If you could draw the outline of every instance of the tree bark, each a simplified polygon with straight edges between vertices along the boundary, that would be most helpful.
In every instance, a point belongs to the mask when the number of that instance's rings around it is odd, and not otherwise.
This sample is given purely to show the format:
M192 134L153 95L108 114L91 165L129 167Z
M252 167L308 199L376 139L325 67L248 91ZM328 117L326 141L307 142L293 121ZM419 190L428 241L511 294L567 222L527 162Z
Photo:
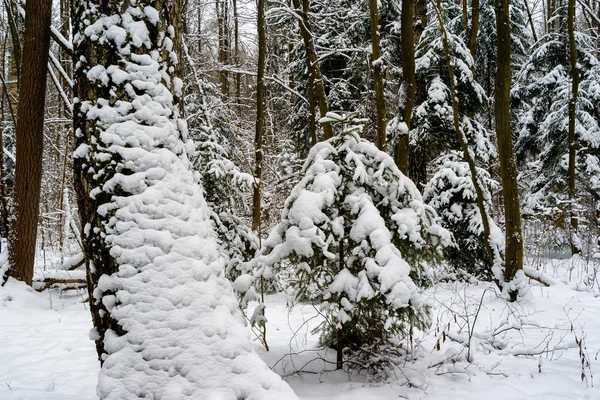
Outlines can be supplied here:
M229 0L216 0L215 4L218 28L218 50L219 72L222 96L227 97L229 92L229 86L228 73L224 69L227 63L227 52L226 48L227 44L226 34L227 36L226 27L227 16L226 11L226 4Z
M258 37L258 57L257 78L256 101L256 120L254 146L255 146L255 160L254 177L255 181L253 195L253 210L252 227L260 236L261 214L261 185L263 162L263 150L262 146L265 129L265 97L266 93L264 80L265 72L266 46L265 19L265 0L258 0L258 17L257 21Z
M579 69L577 65L577 51L575 37L575 0L569 0L568 7L568 19L567 24L569 41L570 63L572 79L572 84L571 97L569 102L568 143L569 152L568 161L568 191L570 222L570 243L572 254L578 254L580 251L576 238L578 227L578 219L575 208L576 194L576 164L577 142L576 134L575 130L576 126L576 116L577 100L579 88Z
M398 114L398 120L406 124L406 132L401 132L396 141L394 152L394 156L396 163L399 168L405 175L409 175L409 159L410 149L409 145L410 139L409 133L411 128L411 121L415 100L416 86L415 63L414 46L415 48L414 33L414 0L402 0L402 7L401 34L401 43L403 82L401 88L399 113Z
M319 108L321 118L325 116L329 112L328 107L324 84L319 65L314 45L312 33L312 28L309 17L310 9L309 0L303 0L302 9L300 5L300 0L293 0L294 7L300 14L299 25L305 47L307 62L309 66L309 72L312 76L315 100ZM323 124L324 138L329 140L333 135L333 131L330 123Z
M14 200L14 217L9 240L9 255L10 269L8 274L30 285L33 277L41 184L46 83L48 67L52 2L48 1L29 1L26 7L25 30L18 110L18 123L16 128L17 154Z
M381 55L378 9L377 0L369 0L370 18L370 29L372 45L372 62L374 79L376 106L376 113L377 117L376 124L376 145L381 151L386 151L386 113L383 62ZM412 14L411 21L412 23Z
M475 73L476 49L479 26L480 12L479 13L480 4L479 0L472 0L472 14L471 25L469 28L467 25L468 47L470 52L473 58L473 73Z
M512 281L517 272L523 268L523 242L522 237L520 208L518 192L517 171L514 156L510 122L511 57L510 17L509 12L509 0L497 0L495 5L497 37L497 63L495 97L495 119L502 186L505 214L505 233L506 237L504 278L506 282ZM516 300L518 293L513 291L509 293L512 300Z
M237 0L232 0L233 11L234 25L234 63L236 68L240 68L240 63L239 40L239 18L237 4ZM240 103L241 93L241 74L235 74L236 96L236 102Z
M7 238L9 230L8 207L8 193L5 180L6 174L4 160L4 131L5 127L4 123L6 116L6 111L5 106L9 102L8 95L6 88L3 84L0 88L2 94L0 96L0 117L2 122L0 125L0 238ZM0 70L3 77L5 73L6 55L8 32L6 32L4 36L2 58L0 66ZM1 246L1 241L0 244L0 251L2 251Z
M421 189L427 182L427 157L425 149L418 147L409 147L409 175L411 180ZM427 0L416 0L414 11L414 46L418 46L422 33L428 24L427 5ZM427 97L427 89L425 79L419 79L416 83L415 104L421 104Z

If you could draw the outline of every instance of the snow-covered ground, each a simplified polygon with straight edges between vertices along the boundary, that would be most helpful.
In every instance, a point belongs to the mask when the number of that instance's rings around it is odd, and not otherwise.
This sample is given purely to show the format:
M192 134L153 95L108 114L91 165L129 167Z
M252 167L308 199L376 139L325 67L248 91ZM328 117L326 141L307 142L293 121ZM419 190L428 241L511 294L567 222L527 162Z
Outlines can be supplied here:
M556 284L548 288L533 283L527 297L516 304L508 304L497 297L492 285L439 284L428 292L434 308L432 316L434 323L430 331L414 334L415 357L411 360L403 359L386 383L373 383L363 374L331 371L334 352L318 351L318 338L310 332L321 321L313 306L297 305L289 313L284 295L275 295L267 297L268 336L269 352L265 352L257 342L256 348L262 358L288 381L302 400L448 399L600 399L600 375L594 380L593 373L600 371L600 300L598 287L591 291L578 284L584 277L582 263L574 265L568 261L546 261L543 265L547 274L558 278ZM82 293L60 293L55 290L38 293L11 279L0 291L0 400L87 400L96 399L95 388L99 367L93 342L87 338L92 323ZM470 342L470 352L465 344Z

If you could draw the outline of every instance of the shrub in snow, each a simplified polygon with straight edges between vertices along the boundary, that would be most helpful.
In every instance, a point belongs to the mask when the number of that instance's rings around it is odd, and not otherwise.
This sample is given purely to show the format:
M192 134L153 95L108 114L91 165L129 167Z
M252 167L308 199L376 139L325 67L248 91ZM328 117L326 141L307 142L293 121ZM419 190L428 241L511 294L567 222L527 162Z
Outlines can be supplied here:
M249 213L245 194L253 188L254 178L249 174L241 171L239 167L230 160L226 148L228 140L209 126L204 126L195 132L197 147L196 157L194 166L200 173L206 200L210 210L210 217L215 227L220 253L226 264L226 270L228 277L233 280L239 276L238 266L253 257L258 248L258 238L249 225L248 220L239 216Z
M262 277L270 277L288 261L293 264L290 284L294 291L296 300L314 304L327 319L318 329L323 342L329 345L341 340L343 345L355 349L381 341L388 343L397 335L405 334L409 326L424 327L429 324L428 308L419 291L429 280L427 263L436 260L441 253L441 247L450 244L450 234L438 224L438 218L434 210L423 202L419 192L411 181L401 173L390 156L359 136L363 127L354 120L346 126L343 133L313 147L303 168L304 176L287 199L280 223L270 234L254 263ZM348 122L347 118L331 113L327 115L330 121Z
M437 162L438 167L423 192L423 200L429 205L436 210L441 219L443 226L453 233L456 246L449 246L444 249L444 254L447 261L452 270L459 278L466 278L472 276L489 281L494 279L491 262L483 241L483 225L468 164L462 161L462 154L454 152L441 157ZM478 168L477 172L484 194L484 203L489 216L493 215L492 198L491 193L498 189L498 183L490 177L489 173L484 168ZM493 246L496 251L503 251L503 247ZM490 223L495 227L491 218Z

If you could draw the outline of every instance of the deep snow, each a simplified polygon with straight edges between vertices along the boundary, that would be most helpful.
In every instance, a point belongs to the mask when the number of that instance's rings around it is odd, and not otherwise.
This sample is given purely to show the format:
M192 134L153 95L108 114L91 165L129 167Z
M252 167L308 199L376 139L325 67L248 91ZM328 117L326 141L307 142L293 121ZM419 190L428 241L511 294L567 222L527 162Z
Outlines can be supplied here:
M288 314L285 295L272 295L267 297L268 341L272 351L267 353L256 343L255 348L263 359L287 380L302 400L330 399L359 400L398 399L533 399L600 399L600 382L590 375L600 369L600 300L598 287L593 291L585 291L577 282L584 276L582 263L569 261L545 261L543 268L560 282L548 289L533 283L527 296L517 304L509 305L497 297L492 286L468 284L440 284L426 293L434 306L434 325L429 332L415 334L416 356L414 360L404 360L394 376L385 383L369 383L365 375L345 372L322 372L333 368L334 353L317 352L318 340L311 332L321 319L312 306L299 304ZM0 399L5 400L94 400L99 369L94 346L88 335L92 323L82 293L60 293L56 290L38 293L11 279L0 291ZM482 300L472 339L471 363L466 362L467 348L449 338L463 340ZM590 362L582 382L581 360L574 336L584 337L586 359ZM537 353L546 350L541 356L514 356L523 352ZM459 331L465 315L469 315L469 324ZM495 330L497 334L492 342L489 334ZM439 337L441 350L435 349Z

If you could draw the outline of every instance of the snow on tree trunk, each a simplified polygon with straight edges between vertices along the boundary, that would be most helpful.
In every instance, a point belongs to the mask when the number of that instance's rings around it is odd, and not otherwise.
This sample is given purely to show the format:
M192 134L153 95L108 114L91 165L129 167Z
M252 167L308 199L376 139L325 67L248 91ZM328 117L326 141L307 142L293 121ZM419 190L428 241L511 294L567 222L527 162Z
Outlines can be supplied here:
M145 398L169 400L186 399L295 399L291 389L262 362L254 352L248 335L241 323L236 301L224 273L208 211L197 176L191 172L188 155L193 148L187 138L185 122L179 118L178 103L182 82L173 76L177 59L173 49L174 32L171 22L173 3L168 1L107 2L97 0L74 3L73 21L76 69L74 120L78 146L74 153L78 202L84 233L85 256L89 269L90 304L94 326L90 336L95 340L102 365L97 390L100 399L130 399Z

